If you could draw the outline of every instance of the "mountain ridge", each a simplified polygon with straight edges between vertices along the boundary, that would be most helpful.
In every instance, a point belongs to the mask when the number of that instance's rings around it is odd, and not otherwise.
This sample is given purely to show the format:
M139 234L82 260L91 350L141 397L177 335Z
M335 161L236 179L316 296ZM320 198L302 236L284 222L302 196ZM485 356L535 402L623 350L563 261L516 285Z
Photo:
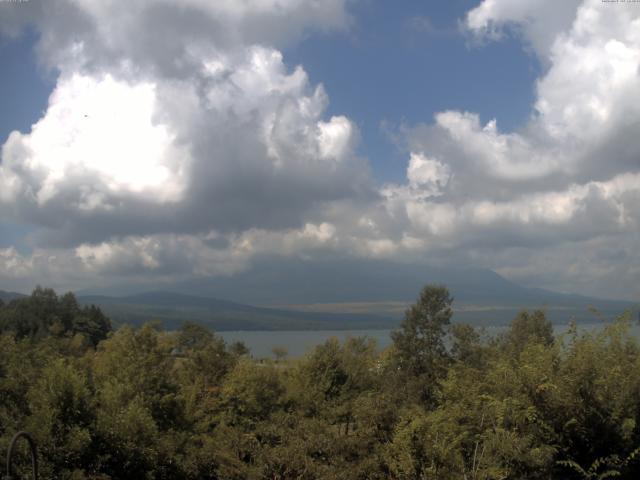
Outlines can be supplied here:
M524 287L488 269L453 267L442 267L419 264L405 264L382 260L331 259L322 261L310 261L280 258L280 260L266 259L256 261L250 269L230 277L211 277L176 285L172 290L190 294L228 299L239 303L256 305L301 304L349 302L400 301L414 302L422 287L429 283L442 284L448 287L457 305L509 305L513 306L555 304L559 306L573 306L577 302L617 308L632 305L637 302L599 298L576 294L567 294L539 288Z
M184 321L196 321L216 330L309 330L372 329L395 327L396 319L385 315L346 313L323 313L259 307L217 299L164 291L150 291L142 293L120 297L101 296L97 295L78 296L78 301L83 304L94 304L98 306L117 323L126 323L139 324L152 320L160 320L165 328L172 329L178 328Z
M160 320L168 328L176 328L183 320L194 320L219 330L318 330L370 328L393 328L400 322L404 305L412 305L425 283L446 284L454 299L454 320L480 325L505 325L522 309L544 308L553 323L565 323L573 318L580 322L592 322L598 318L588 308L593 305L605 317L612 318L629 309L637 309L637 302L604 299L522 286L486 269L403 264L381 260L330 259L319 261L280 258L257 260L249 270L227 277L208 277L172 285L171 289L122 285L115 288L76 291L79 301L85 304L93 303L99 306L117 323L139 324L152 319ZM358 312L340 306L355 303L363 303ZM377 308L383 302L396 303L394 310ZM4 292L8 296L21 294Z
M29 295L26 295L21 293L10 291L0 290L0 300L7 302L13 300L27 297Z

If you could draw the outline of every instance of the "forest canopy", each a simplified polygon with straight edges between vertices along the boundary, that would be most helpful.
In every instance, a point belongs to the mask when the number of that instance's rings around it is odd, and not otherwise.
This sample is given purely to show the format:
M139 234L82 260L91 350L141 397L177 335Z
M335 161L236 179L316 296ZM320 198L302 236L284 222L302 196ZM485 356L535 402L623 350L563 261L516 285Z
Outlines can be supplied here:
M342 343L332 338L300 358L254 359L242 344L227 345L220 336L197 324L187 322L177 332L164 332L151 322L139 328L123 326L114 332L107 317L97 307L80 307L72 293L58 296L50 289L37 288L30 297L0 304L0 452L5 452L12 435L21 429L31 432L39 446L42 478L81 479L159 478L164 479L540 479L640 478L640 345L631 333L631 315L624 315L594 331L579 330L574 323L567 333L556 337L543 311L521 312L504 333L492 338L468 325L452 322L452 299L446 287L427 284L392 337L393 345L382 351L368 338L352 338Z

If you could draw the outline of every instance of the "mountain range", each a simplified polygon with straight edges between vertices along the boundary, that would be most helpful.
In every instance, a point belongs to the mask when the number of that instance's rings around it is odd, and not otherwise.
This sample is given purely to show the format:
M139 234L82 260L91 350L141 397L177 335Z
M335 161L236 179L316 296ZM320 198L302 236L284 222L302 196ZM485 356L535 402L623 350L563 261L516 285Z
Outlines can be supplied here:
M574 317L578 322L594 322L599 316L610 318L630 309L637 311L637 302L610 300L524 287L506 279L491 270L427 266L415 264L402 264L378 260L337 260L311 261L284 259L256 261L250 270L226 277L211 277L171 285L170 289L146 285L147 291L136 291L134 286L122 285L99 290L76 291L80 303L98 305L118 324L126 323L139 324L149 320L160 320L166 328L175 328L185 320L198 321L217 330L311 330L393 328L400 322L404 309L415 301L422 286L428 283L445 284L454 296L454 319L479 325L500 325L508 323L521 309L544 308L553 323L565 323ZM0 299L6 301L20 297L20 293L0 291ZM592 312L594 307L600 314Z
M124 323L138 325L151 320L159 320L165 329L175 329L188 320L204 324L217 331L234 330L323 330L392 328L398 323L395 319L387 316L374 314L310 312L282 309L258 307L212 298L208 298L171 292L155 291L121 297L114 297L94 295L78 296L80 303L98 305L117 324Z
M12 300L18 299L26 297L26 295L21 293L0 290L0 300L6 303Z

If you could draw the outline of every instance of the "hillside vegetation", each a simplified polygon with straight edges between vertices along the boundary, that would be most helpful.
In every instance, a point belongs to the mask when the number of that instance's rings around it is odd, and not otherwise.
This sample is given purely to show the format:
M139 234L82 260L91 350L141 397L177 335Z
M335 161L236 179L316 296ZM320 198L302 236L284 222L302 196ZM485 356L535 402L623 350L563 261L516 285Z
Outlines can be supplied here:
M147 293L122 297L92 296L79 297L78 301L83 304L96 304L113 320L114 324L126 324L140 326L151 319L160 321L164 329L175 330L186 320L195 321L216 331L245 330L313 330L394 328L397 324L397 318L393 316L383 316L370 313L322 313L258 307L216 299L166 292L147 292Z
M79 307L72 294L59 297L51 290L39 289L29 298L13 300L0 306L0 453L4 453L14 432L24 429L32 432L40 448L43 478L84 479L552 479L640 478L640 345L629 333L632 318L624 315L595 333L573 329L559 339L553 336L551 324L540 311L520 312L503 335L486 339L471 326L450 322L452 299L444 286L427 285L392 335L393 346L381 352L367 338L354 338L342 343L331 339L299 359L253 360L242 344L228 345L210 330L189 322L173 333L163 332L154 324L111 330L108 320L97 307Z

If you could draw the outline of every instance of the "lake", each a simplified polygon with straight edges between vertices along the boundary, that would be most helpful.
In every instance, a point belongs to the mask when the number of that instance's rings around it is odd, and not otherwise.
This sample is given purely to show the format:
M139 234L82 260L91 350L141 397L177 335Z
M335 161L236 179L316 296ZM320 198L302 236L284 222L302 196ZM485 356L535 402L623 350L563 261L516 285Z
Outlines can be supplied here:
M384 348L391 344L390 330L329 330L327 331L223 331L215 333L224 338L227 343L242 341L250 350L252 355L257 358L273 357L272 350L275 346L287 348L289 356L296 357L304 355L307 351L333 337L343 341L349 337L366 337L374 339L380 348Z
M349 337L367 337L375 340L380 349L391 345L390 330L386 330L339 330L317 331L227 331L215 332L224 338L227 343L242 341L250 350L252 355L257 358L273 357L272 349L277 346L286 348L290 357L300 357L316 346L323 343L330 338L334 337L342 342ZM579 329L591 330L603 327L603 323L579 324ZM495 335L508 327L500 326L494 327L484 327L488 335ZM557 324L553 326L556 335L567 331L569 324ZM631 330L637 337L640 333L640 327L635 323Z

